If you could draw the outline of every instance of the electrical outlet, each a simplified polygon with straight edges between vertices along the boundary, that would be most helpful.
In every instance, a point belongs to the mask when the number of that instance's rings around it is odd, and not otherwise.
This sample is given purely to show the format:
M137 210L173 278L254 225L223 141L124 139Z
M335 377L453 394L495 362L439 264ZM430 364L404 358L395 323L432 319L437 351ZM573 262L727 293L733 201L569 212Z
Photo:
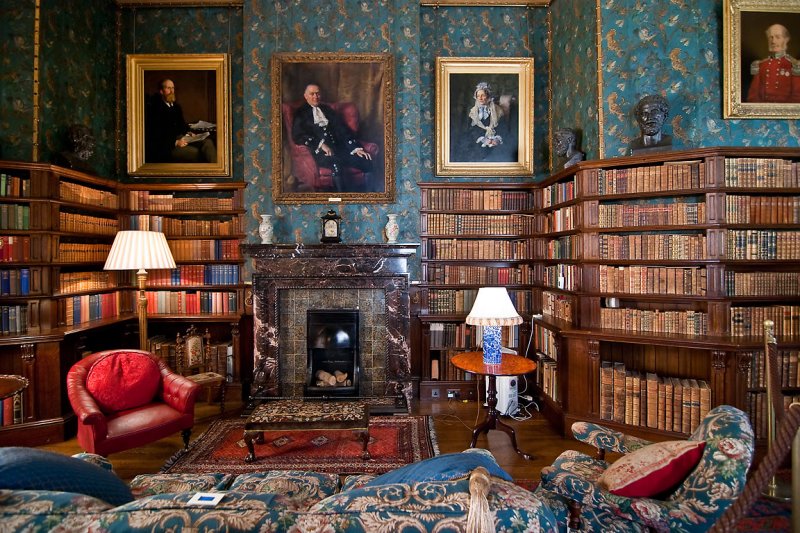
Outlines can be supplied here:
M448 389L447 392L447 398L452 399L461 397L460 396L460 390L458 389Z
M440 390L438 389L431 389L431 397L435 399L438 399L440 396Z

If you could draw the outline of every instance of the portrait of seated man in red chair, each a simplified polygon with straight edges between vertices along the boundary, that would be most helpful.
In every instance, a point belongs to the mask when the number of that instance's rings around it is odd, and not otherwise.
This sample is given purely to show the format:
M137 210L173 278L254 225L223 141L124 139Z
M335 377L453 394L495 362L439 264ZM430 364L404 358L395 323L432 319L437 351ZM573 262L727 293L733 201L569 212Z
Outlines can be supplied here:
M303 94L304 101L286 102L282 105L284 124L289 133L287 140L291 161L292 189L297 192L374 192L383 189L383 181L376 179L375 171L379 149L378 144L359 139L360 116L356 103L347 101L326 103L322 89L318 83L308 83Z

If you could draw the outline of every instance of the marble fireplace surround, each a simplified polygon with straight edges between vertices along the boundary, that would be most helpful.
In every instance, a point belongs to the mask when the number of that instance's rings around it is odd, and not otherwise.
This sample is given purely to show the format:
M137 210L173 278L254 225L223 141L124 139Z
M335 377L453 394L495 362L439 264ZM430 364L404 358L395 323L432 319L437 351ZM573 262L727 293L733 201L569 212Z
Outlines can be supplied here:
M410 321L408 258L416 253L418 244L278 244L266 245L246 244L241 246L242 252L253 260L254 356L254 379L250 401L287 394L281 387L281 371L282 348L280 344L281 291L324 289L375 289L384 291L387 338L385 360L385 396L403 395L410 402L413 392L411 377L411 358L409 341Z

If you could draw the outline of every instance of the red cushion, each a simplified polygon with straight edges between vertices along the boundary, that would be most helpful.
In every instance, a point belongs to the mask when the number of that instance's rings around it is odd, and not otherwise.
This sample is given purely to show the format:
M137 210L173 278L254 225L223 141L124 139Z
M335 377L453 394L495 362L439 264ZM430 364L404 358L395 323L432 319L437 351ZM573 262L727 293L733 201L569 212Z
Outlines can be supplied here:
M664 493L674 488L685 479L701 459L706 442L700 441L667 441L646 446L622 457L613 463L597 481L615 495L629 497L650 497Z
M158 390L161 380L160 372L157 363L145 355L131 352L118 352L104 356L93 363L87 375L86 387L104 413L111 413L143 405L151 401Z

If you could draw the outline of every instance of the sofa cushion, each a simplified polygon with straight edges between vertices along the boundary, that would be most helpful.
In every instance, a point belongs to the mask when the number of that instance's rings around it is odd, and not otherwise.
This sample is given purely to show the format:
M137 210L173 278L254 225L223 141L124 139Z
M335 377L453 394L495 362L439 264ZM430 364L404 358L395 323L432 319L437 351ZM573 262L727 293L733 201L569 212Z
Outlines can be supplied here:
M287 509L292 510L306 510L312 505L336 492L339 486L339 475L306 471L289 470L285 471L273 470L265 472L242 474L237 477L230 486L230 490L252 493L268 493L279 494L288 498Z
M111 504L94 497L71 492L40 490L0 490L0 531L7 532L72 531L89 531L91 524L105 512L114 508ZM68 520L73 520L69 529L61 526Z
M156 494L190 492L203 492L224 490L228 488L235 476L234 474L212 473L164 473L160 474L144 474L134 477L129 486L133 495L137 499Z
M145 355L138 353L120 351L105 355L93 363L88 373L86 381L86 388L95 400L102 411L107 414L140 406L148 403L155 397L161 382L161 376L157 363Z
M702 455L705 445L705 441L691 441L686 440L661 442L649 445L623 456L613 463L599 478L598 482L613 494L633 498L655 496L666 492L678 485L697 465Z
M125 483L110 471L91 463L75 458L44 450L22 447L0 447L0 489L42 490L71 492L95 497L113 505L119 505L134 500L131 492Z
M447 480L463 477L479 466L486 468L490 475L509 481L513 481L512 477L499 466L491 452L481 448L471 448L462 452L440 455L410 464L378 476L364 484L364 486L376 486L397 483L405 483L425 481Z

